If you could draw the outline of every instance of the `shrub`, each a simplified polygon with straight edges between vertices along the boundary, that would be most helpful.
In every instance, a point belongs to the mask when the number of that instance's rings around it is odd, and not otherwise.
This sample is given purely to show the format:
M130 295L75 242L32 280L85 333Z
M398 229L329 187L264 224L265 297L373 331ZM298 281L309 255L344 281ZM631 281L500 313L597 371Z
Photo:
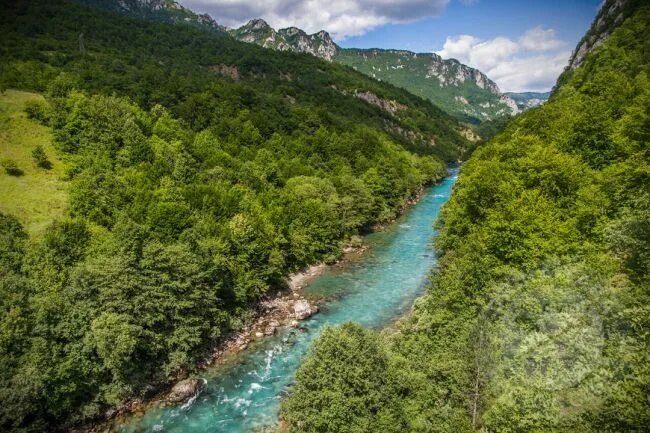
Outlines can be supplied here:
M7 158L8 159L3 159L0 163L4 169L7 174L13 176L20 176L24 174L24 172L20 169L15 161L11 159Z
M46 169L52 169L52 163L48 159L43 146L39 144L34 149L32 152L32 156L34 161L37 166Z
M41 123L46 124L49 120L49 108L46 102L33 100L31 101L27 101L25 107L25 112L29 119L35 120Z

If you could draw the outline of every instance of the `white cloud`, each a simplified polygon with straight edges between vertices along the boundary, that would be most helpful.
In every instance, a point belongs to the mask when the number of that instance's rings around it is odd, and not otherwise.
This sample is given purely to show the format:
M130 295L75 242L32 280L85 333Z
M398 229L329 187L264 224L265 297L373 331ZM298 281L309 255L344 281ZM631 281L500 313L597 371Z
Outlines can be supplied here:
M555 29L543 29L541 25L528 30L519 40L521 47L533 51L546 51L559 48L565 45L564 42L555 38Z
M326 2L319 0L261 0L257 1L243 0L179 0L183 5L193 10L208 13L221 24L233 27L239 26L253 18L264 18L272 27L279 28L297 26L310 33L325 29L336 39L343 39L350 36L359 35L379 26L391 23L405 23L440 14L448 4L449 0L330 0Z
M485 41L470 35L463 35L447 37L442 49L436 52L444 58L453 58L480 70L497 83L502 91L541 91L550 89L566 65L570 56L570 51L563 49L566 44L556 38L554 30L538 26L528 30L516 41L506 37L499 36Z

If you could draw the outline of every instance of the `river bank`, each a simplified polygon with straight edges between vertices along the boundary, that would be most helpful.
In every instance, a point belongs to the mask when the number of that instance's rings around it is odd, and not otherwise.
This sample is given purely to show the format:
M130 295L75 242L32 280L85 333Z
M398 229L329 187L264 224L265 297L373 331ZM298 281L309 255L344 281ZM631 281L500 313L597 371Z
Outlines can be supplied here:
M304 297L302 290L324 273L332 270L345 268L350 262L356 260L367 251L368 247L360 236L353 236L342 250L341 256L335 263L329 264L321 263L310 266L302 271L291 274L285 279L286 287L272 290L251 306L252 316L241 329L232 332L215 344L208 355L196 363L196 372L201 371L218 364L225 359L231 358L244 351L252 344L273 336L281 329L292 328L301 329L301 323L296 316L296 303L307 303L309 312L300 319L306 319L320 310L321 306L318 302ZM131 399L120 406L107 410L102 420L75 431L79 432L94 433L111 431L107 424L121 421L132 415L141 415L153 406L177 405L179 401L170 398L174 386L190 375L186 374L178 377L179 381L159 385L151 397L144 399ZM420 187L398 210L396 216L386 223L374 225L363 235L367 235L387 229L422 198L427 187ZM188 394L181 402L194 397L199 391L198 387L195 392Z
M272 428L277 425L280 403L292 384L295 372L306 352L325 326L341 324L351 320L368 327L380 329L409 311L415 299L424 292L429 273L436 261L430 238L434 235L432 224L450 194L456 178L453 168L452 174L437 185L425 189L418 202L393 225L364 237L363 244L369 247L365 252L354 251L352 255L333 265L312 267L301 273L291 276L290 281L299 294L309 300L318 299L322 307L320 313L301 321L298 328L291 328L291 319L277 329L275 335L252 338L246 350L240 350L236 343L230 351L221 352L207 367L198 371L198 376L204 384L200 393L182 405L164 403L165 394L161 392L157 405L152 402L142 406L137 412L140 416L122 415L105 424L113 432L130 433L154 431L180 431L190 433L208 433L216 430L232 433L248 433ZM294 292L289 289L281 295L285 297ZM266 323L257 326L263 333ZM275 292L270 299L278 299Z

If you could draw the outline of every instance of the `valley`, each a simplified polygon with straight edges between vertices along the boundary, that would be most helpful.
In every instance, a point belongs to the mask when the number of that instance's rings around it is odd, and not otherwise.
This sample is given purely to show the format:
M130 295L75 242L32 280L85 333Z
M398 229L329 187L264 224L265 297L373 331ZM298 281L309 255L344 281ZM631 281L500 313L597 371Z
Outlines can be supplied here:
M0 48L0 431L10 433L109 432L348 433L644 432L649 430L650 228L650 25L650 7L644 0L606 0L598 5L576 0L556 4L517 2L496 8L481 2L417 2L396 8L392 2L313 3L170 0L19 0L5 4L0 23L3 42ZM424 29L434 33L440 50L494 73L495 79L452 58L391 47L431 47ZM375 48L344 48L335 42L349 37ZM522 32L509 24L541 19ZM500 89L552 89L547 92L504 92Z

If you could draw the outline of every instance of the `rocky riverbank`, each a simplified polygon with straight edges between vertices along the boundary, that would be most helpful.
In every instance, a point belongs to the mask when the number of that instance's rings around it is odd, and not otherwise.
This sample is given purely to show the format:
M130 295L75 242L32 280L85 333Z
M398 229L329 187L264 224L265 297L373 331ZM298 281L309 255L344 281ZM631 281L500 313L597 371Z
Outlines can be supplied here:
M287 326L300 328L300 321L305 319L318 312L320 308L318 304L310 300L305 299L301 292L304 287L327 270L333 267L344 266L351 260L368 250L361 237L355 236L346 246L340 259L334 265L318 264L288 276L286 282L286 289L277 291L265 296L252 307L254 314L245 326L219 342L209 355L196 364L198 371L247 349L252 343L273 335L281 328ZM131 400L117 408L113 408L106 412L104 421L78 431L89 432L111 432L109 421L118 419L129 414L140 414L153 405L175 405L197 396L201 391L203 384L201 380L190 377L165 387L152 398L145 401L138 399ZM422 187L400 210L400 214L419 201L424 191ZM382 230L389 224L372 227L372 231Z

